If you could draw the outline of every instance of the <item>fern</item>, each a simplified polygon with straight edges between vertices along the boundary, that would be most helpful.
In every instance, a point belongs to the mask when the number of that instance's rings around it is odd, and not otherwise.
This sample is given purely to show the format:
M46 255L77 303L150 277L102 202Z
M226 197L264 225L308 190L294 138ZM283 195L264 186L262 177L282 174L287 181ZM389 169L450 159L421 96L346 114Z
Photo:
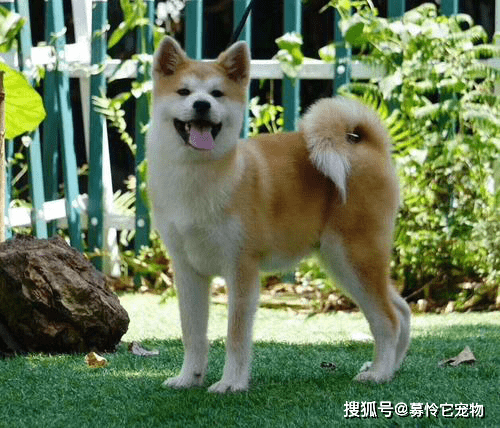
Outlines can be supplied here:
M125 120L125 112L122 108L122 105L131 97L132 93L122 93L113 98L109 98L105 96L99 97L93 97L93 102L96 108L96 111L101 114L116 128L120 135L120 137L128 146L133 154L135 155L136 148L132 137L127 131L127 124Z

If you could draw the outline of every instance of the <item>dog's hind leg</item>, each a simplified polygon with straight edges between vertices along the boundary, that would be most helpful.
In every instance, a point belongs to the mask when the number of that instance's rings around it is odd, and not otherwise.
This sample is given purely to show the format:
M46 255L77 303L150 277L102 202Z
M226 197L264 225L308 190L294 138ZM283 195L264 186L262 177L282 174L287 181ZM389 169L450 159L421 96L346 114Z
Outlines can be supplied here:
M378 240L358 234L358 238L351 239L347 245L335 233L328 233L321 238L320 255L325 266L357 303L367 319L375 341L375 354L373 363L368 365L369 369L361 372L356 376L355 380L364 381L385 382L391 379L404 357L408 343L408 331L409 325L407 313L404 308L405 302L401 299L394 296L395 292L389 284L389 256L386 251L374 244Z
M397 345L396 354L396 370L399 368L406 354L410 341L410 329L411 311L406 301L397 293L395 289L391 287L390 291L391 293L391 299L397 311L399 319L400 325L400 332Z

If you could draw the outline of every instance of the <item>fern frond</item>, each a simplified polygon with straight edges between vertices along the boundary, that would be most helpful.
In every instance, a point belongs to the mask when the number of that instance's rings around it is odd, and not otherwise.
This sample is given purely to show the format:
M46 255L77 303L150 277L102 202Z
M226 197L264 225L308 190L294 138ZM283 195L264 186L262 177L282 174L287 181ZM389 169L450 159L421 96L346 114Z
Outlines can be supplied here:
M466 24L468 28L470 28L474 26L474 22L471 16L466 14L461 13L453 16L449 18L449 20L457 25L459 29L462 29L463 24Z
M351 82L346 88L347 93L348 92L362 97L365 93L367 96L371 96L375 98L381 98L382 94L379 88L376 84L371 83L359 82Z
M422 95L432 93L436 91L437 91L437 86L435 82L431 80L422 80L416 82L412 84L410 83L411 86L415 94Z
M462 107L461 117L464 122L469 122L474 127L480 127L493 133L500 131L500 117L497 109L492 109L487 105L464 103L463 102Z
M488 43L488 35L483 27L479 25L476 25L464 31L454 32L449 33L449 39L456 43L462 41L466 41L471 42L475 44L482 42L483 43Z
M113 209L115 213L123 215L135 215L135 201L136 199L135 192L129 191L122 192L121 190L117 190L113 196Z
M500 107L500 96L495 94L495 93L476 90L465 93L462 98L462 106L469 108L470 105L481 104L486 104L491 107L491 106L495 106Z
M458 54L457 59L466 62L475 62L476 60L483 59L496 58L500 57L500 46L496 46L487 44L483 44L481 45L476 45L471 47L467 46Z
M423 138L421 133L415 130L408 130L405 135L401 134L401 138L396 138L392 137L394 142L393 146L393 150L394 154L400 157L406 156L413 150L418 147L421 147L425 139Z
M403 16L403 22L410 22L420 24L426 19L430 18L434 18L438 15L437 10L437 6L432 3L424 3L411 10L406 12Z
M405 68L404 72L405 76L410 76L412 81L421 82L424 86L426 82L433 83L430 79L431 70L428 64L424 65L416 65L412 67Z
M440 104L436 103L431 103L433 104L428 104L424 106L417 107L412 109L413 116L417 119L421 119L436 120L439 115L439 112L441 108Z
M476 63L472 64L465 69L463 73L463 78L470 80L477 80L475 81L489 79L492 81L496 80L496 73L500 78L500 70L496 70L490 66L484 63Z

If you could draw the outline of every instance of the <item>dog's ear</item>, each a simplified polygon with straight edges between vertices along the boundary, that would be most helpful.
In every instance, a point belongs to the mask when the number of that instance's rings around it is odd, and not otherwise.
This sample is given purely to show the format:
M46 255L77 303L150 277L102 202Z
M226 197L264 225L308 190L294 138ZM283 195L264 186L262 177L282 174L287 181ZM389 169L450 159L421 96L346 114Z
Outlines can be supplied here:
M229 48L220 54L216 62L223 67L229 79L242 84L247 84L250 76L250 52L247 43L240 41L230 46Z
M188 58L186 54L174 38L166 36L161 42L154 56L153 65L154 72L168 76L173 75L182 63L188 60Z

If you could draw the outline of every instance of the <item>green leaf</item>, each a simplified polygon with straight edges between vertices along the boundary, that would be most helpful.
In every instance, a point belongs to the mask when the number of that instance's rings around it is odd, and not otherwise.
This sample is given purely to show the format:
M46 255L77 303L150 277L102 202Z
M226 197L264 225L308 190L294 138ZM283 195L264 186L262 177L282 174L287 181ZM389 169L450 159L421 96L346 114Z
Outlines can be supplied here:
M353 25L349 27L345 33L344 37L347 43L354 45L362 34L365 26L366 25L362 22L358 22Z
M133 4L128 0L120 0L120 4L124 15L124 21L120 23L117 29L110 35L108 43L108 48L112 48L114 46L130 31L139 26L143 26L149 23L148 19L144 18L146 6L145 5L144 0L136 0Z
M325 46L319 49L318 53L320 58L324 61L327 62L332 63L335 61L336 53L335 45L336 44L332 43L330 44Z
M26 132L34 131L44 119L47 115L43 105L42 99L29 83L24 75L14 70L5 64L0 63L0 71L5 71L4 80L4 85L6 96L5 102L6 116L6 139L12 139Z
M303 58L302 52L301 51L301 47L303 43L302 36L300 33L295 32L286 33L286 34L276 39L276 43L280 49L288 51L293 57L295 62L301 62Z
M131 30L128 26L126 22L125 21L120 23L118 27L110 36L108 42L108 48L111 48L119 42L127 33L127 32Z
M123 12L125 19L128 19L133 13L133 6L130 1L131 0L120 0L120 6Z
M303 63L304 57L301 50L302 42L302 37L298 32L285 33L282 37L275 40L280 49L276 55L276 58L280 61L280 65L284 72L284 73L293 78L296 77Z
M414 149L410 151L410 155L413 160L419 164L422 166L427 158L428 150L426 149Z
M401 70L397 70L396 72L387 76L380 80L379 86L384 98L385 99L389 99L391 95L395 89L402 85L403 81L403 76Z
M22 28L26 21L22 16L16 13L12 12L8 10L4 7L0 6L0 52L7 52L11 50L18 34Z

